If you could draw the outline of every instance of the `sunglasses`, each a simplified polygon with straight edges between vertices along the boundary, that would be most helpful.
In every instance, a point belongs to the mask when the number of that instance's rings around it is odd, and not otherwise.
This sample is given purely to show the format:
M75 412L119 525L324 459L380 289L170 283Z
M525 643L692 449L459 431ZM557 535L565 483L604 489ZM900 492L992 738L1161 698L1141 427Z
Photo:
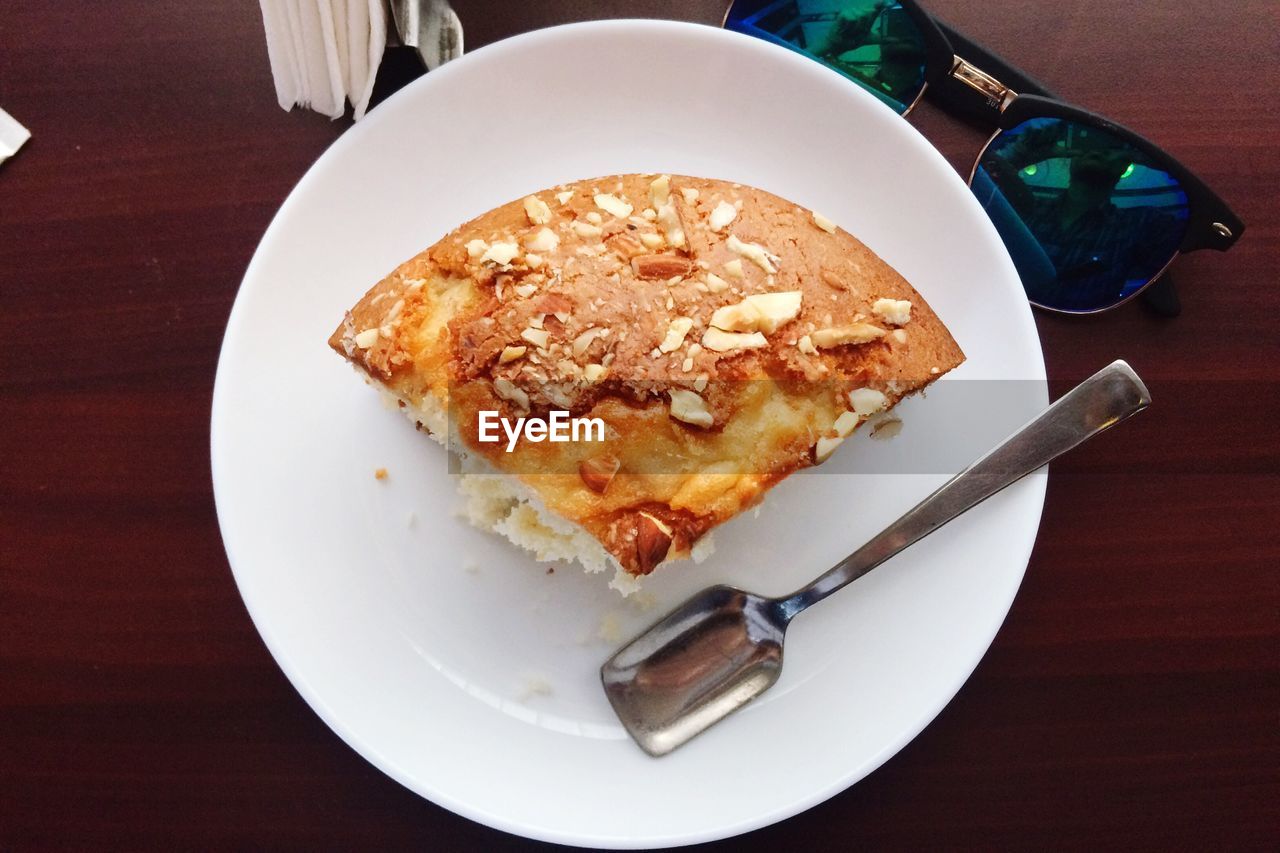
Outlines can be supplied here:
M997 229L1019 273L1030 302L1041 309L1070 314L1094 313L1121 305L1139 294L1161 314L1177 315L1180 302L1165 271L1179 254L1207 248L1225 252L1239 237L1245 227L1220 198L1184 166L1147 139L1100 116L1061 101L1035 80L931 15L913 0L736 0L725 15L724 27L781 45L817 61L857 83L905 117L926 94L948 112L996 129L974 161L969 186Z

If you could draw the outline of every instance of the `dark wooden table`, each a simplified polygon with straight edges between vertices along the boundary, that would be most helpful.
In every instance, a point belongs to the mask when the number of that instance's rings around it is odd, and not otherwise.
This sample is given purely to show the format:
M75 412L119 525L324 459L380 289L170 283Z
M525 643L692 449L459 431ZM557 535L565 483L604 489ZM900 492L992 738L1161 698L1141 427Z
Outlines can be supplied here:
M219 538L207 465L209 403L221 334L241 276L269 219L306 168L349 124L302 111L287 115L275 105L257 5L124 0L96 5L7 0L0 5L0 105L32 128L33 139L0 176L0 848L387 847L522 849L533 844L476 825L414 796L361 760L310 711L270 659L239 600ZM1160 319L1137 305L1088 321L1038 317L1051 378L1065 383L1123 356L1150 380L1157 405L1138 420L1054 466L1040 536L1025 583L995 644L959 696L917 740L856 787L787 822L714 847L767 849L799 840L808 848L1277 848L1280 844L1280 243L1279 9L1272 0L1212 4L934 0L935 9L1073 99L1144 132L1183 159L1237 208L1250 230L1230 254L1196 253L1175 265L1186 311L1179 320ZM457 0L470 47L534 26L589 16L630 13L714 19L716 2L499 3ZM959 166L966 167L984 136L927 106L911 120Z

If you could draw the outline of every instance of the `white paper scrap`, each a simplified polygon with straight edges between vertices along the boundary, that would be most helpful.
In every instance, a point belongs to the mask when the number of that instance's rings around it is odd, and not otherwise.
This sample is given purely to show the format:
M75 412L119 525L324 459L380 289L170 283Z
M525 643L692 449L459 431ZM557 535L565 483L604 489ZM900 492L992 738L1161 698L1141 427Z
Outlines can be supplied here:
M2 109L0 109L0 163L14 155L31 136L29 131L15 119Z
M283 109L304 106L333 118L341 117L349 100L357 121L365 114L371 94L375 75L385 49L388 19L384 0L260 0L269 57L278 102Z

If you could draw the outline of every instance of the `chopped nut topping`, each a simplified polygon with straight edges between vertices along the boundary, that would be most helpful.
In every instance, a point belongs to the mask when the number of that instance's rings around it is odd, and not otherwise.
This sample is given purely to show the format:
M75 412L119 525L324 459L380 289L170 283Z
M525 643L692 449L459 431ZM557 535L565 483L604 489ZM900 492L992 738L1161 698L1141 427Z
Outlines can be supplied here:
M869 388L860 388L849 392L848 397L850 404L857 415L863 417L873 414L884 409L887 405L887 398L882 392Z
M739 259L734 259L723 264L724 271L730 278L743 279L745 276L741 260Z
M732 332L748 332L757 331L760 319L760 311L748 301L744 301L734 304L724 306L714 311L710 321L712 327Z
M596 225L601 225L603 222L603 218L598 211L590 211L585 214L585 219L590 223Z
M778 260L777 256L770 253L760 244L741 241L737 236L731 234L726 241L726 246L732 251L750 260L758 266L767 274L772 274L778 272L773 263Z
M608 371L605 365L592 363L585 366L583 370L583 375L586 380L590 382L596 382L603 378Z
M653 181L650 185L650 192L652 204L655 209L668 204L670 196L670 176L664 174Z
M634 209L632 205L611 194L596 194L594 197L595 204L600 208L611 215L623 219L629 217L632 213Z
M567 204L569 200L573 197L576 191L570 190L555 193L555 197L560 205Z
M665 242L664 238L659 234L651 232L641 233L639 237L644 246L651 250L655 250L663 246Z
M650 513L641 512L636 531L637 571L643 575L649 573L665 559L673 538L671 528Z
M757 324L758 330L767 334L772 334L781 326L797 317L801 309L802 291L782 291L778 292L749 295L745 300L757 310L759 317Z
M907 334L904 329L899 328L892 331L892 336L897 343L904 344L907 342Z
M708 224L711 230L718 232L727 227L737 216L737 208L733 205L725 201L721 200L712 211L708 220Z
M487 241L477 238L469 241L464 245L470 258L474 259L478 258L486 252L489 247Z
M597 327L593 327L583 332L576 337L572 344L572 350L575 357L580 357L584 355L594 340L603 334L605 330Z
M535 195L530 195L523 200L523 204L526 215L531 224L538 225L546 224L551 218L551 213L547 204Z
M863 323L854 323L848 325L826 328L814 331L811 335L811 340L818 348L827 349L847 345L867 343L881 338L885 333L883 329Z
M833 454L835 450L844 440L842 437L828 437L824 436L819 438L813 449L813 457L816 464L820 464L824 462Z
M909 300L898 300L887 298L879 298L872 304L872 311L888 324L898 326L906 325L909 321L912 304Z
M713 326L707 329L702 338L701 345L706 349L718 352L727 352L739 349L750 349L767 347L767 341L761 333L757 332L745 333L724 331Z
M812 211L812 216L814 223L821 229L829 233L834 233L838 227L829 219L816 211Z
M617 456L604 455L584 460L579 463L579 470L580 478L586 486L596 493L601 494L605 492L620 468L621 463Z
M528 250L536 252L552 252L558 247L560 240L559 236L549 228L543 227L525 241L525 245Z
M707 386L709 377L703 373L695 379L694 386L695 391L701 393Z
M708 289L711 293L720 293L729 288L729 284L717 275L708 272L706 275L706 281Z
M495 394L500 398L511 402L521 409L527 409L529 405L528 394L508 379L498 379L493 382Z
M686 204L693 205L697 200L699 196L699 192L696 188L682 187L680 191Z
M694 321L688 317L679 317L671 321L663 341L659 345L658 350L663 353L669 353L674 351L682 345L686 336L691 329Z
M621 232L607 239L606 244L622 258L626 260L645 253L646 249L643 243L633 235L625 232Z
M539 349L546 349L549 339L549 332L544 329L534 328L527 328L521 332L521 338L529 342Z
M527 347L523 346L506 346L501 353L499 359L499 364L505 364L520 358L524 356L527 351Z
M656 220L657 216L657 212L651 207L642 210L641 215L644 220L651 221Z
M833 424L833 429L840 438L844 438L851 434L858 424L860 420L859 415L854 412L846 411L841 413L836 419Z
M670 202L658 208L657 215L657 221L662 230L667 241L673 248L683 248L686 244L685 236L682 225L674 204Z
M373 327L358 333L354 336L354 343L359 347L363 349L367 349L373 346L377 342L380 333L378 327Z
M631 263L634 274L640 279L653 280L667 280L673 277L683 278L691 273L694 264L688 259L674 254L651 254L636 257L632 259Z
M806 334L798 340L796 346L801 352L810 355L817 355L818 352L814 345L810 336Z
M480 257L480 263L492 262L500 266L508 264L519 254L519 246L514 242L495 242Z
M683 422L706 428L713 424L713 417L705 402L697 393L685 389L673 388L668 391L670 398L670 412L672 417Z
M601 236L603 232L601 227L582 221L575 221L572 225L574 232L579 236L583 238L597 238Z

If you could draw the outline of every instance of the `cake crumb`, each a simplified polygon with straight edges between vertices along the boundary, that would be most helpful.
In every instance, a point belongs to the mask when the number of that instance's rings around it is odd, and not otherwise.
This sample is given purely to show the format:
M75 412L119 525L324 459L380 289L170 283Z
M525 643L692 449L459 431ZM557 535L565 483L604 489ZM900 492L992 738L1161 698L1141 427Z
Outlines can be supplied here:
M873 439L880 440L889 440L901 433L902 423L901 419L893 417L884 417L872 424L870 434Z
M388 472L386 468L377 468L374 472L374 476L376 480L381 481L385 481L388 477Z
M597 630L597 637L608 644L616 644L624 640L624 633L619 615L615 612L610 611L605 613L601 618Z
M525 676L519 697L519 701L523 702L538 696L552 696L553 687L550 681L541 674L533 673Z

